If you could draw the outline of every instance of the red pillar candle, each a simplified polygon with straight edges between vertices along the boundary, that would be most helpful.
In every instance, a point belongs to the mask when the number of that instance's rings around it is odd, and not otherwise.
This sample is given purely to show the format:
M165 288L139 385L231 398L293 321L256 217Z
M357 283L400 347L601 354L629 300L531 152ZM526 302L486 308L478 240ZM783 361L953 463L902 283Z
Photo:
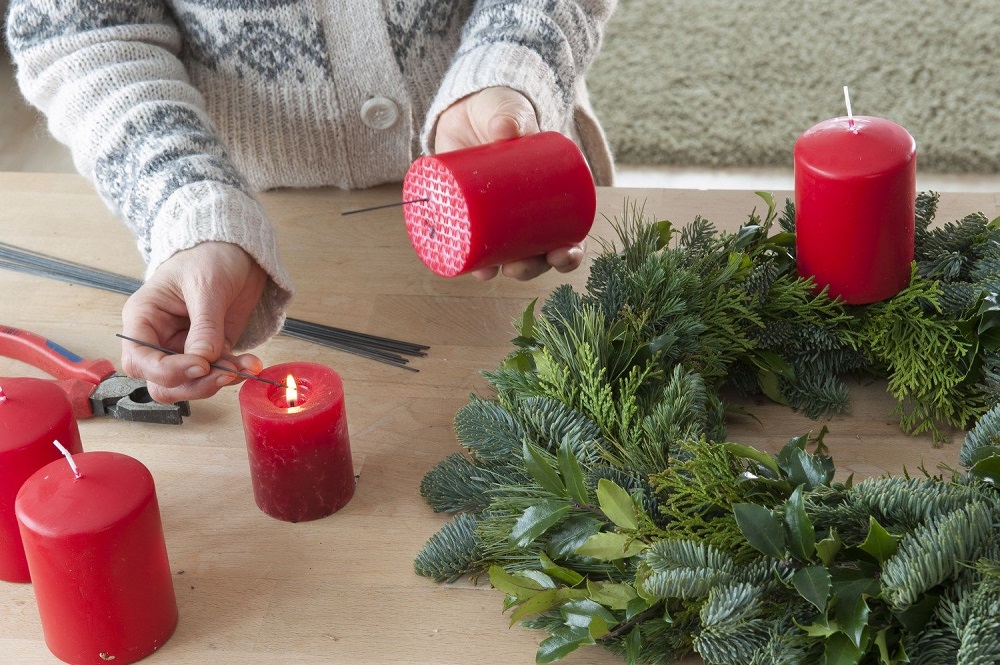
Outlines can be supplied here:
M249 460L252 485L256 504L264 513L281 520L295 522L317 519L332 514L347 504L353 496L355 486L342 382L338 374L328 367L312 363L287 363L266 368L259 376L282 385L278 386L258 381L247 381L242 385L239 395ZM284 386L290 375L293 379L298 393L290 399Z
M557 132L544 132L518 138L419 158L411 166L403 182L403 201L417 201L405 204L404 213L408 236L420 259L437 274L449 277L511 261L545 254L554 249L571 246L584 240L593 223L596 209L596 192L591 172L581 152L572 140Z
M144 465L127 455L101 451L72 455L80 476L62 458L41 468L24 483L16 499L16 510L46 642L53 654L66 662L85 665L127 664L140 659L161 647L175 630L178 615L153 479Z
M818 289L828 285L830 298L839 297L848 304L862 304L880 301L894 296L908 285L914 256L914 227L916 184L916 146L913 138L904 128L888 120L865 116L852 116L824 121L807 130L795 144L794 161L797 267L801 277L814 277Z
M30 378L0 378L0 580L15 582L28 582L30 577L15 513L15 498L25 480L39 469L54 460L63 458L52 442L57 439L72 453L83 452L79 432L70 401L62 389L52 381Z

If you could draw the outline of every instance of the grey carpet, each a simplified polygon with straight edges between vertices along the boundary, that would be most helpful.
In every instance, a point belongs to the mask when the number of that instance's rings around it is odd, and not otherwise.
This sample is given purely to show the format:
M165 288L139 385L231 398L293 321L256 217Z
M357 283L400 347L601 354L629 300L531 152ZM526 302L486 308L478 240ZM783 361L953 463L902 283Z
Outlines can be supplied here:
M592 102L609 136L618 163L699 167L791 167L794 141L805 129L824 119L845 115L842 86L849 85L854 114L886 117L906 127L918 143L918 169L929 173L1000 173L1000 0L927 1L923 0L621 0L606 33L604 47L588 78Z

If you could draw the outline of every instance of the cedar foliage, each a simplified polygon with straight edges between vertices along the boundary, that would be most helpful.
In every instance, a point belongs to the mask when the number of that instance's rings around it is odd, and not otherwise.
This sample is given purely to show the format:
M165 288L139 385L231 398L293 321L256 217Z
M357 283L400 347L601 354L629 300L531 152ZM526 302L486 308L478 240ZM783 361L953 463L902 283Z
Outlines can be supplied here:
M535 314L534 302L519 319L513 351L500 368L485 374L497 394L489 399L475 397L456 415L455 431L466 452L445 458L422 482L422 494L436 510L457 513L416 557L416 572L441 581L485 573L506 596L512 620L547 632L536 661L553 662L581 646L599 644L633 663L669 663L696 651L709 665L820 662L974 664L999 662L1000 601L1000 391L1000 224L978 214L932 229L938 196L922 193L917 199L916 248L911 285L888 302L851 307L820 294L794 271L794 211L789 201L779 214L770 196L760 194L768 210L752 213L737 233L720 233L703 217L678 230L668 222L647 220L641 207L628 204L615 225L622 246L604 245L582 294L560 286ZM963 470L940 476L837 482L822 436L794 438L775 456L726 440L722 387L769 397L814 417L843 411L849 403L846 375L884 377L904 430L940 438L942 427L971 428L961 451Z

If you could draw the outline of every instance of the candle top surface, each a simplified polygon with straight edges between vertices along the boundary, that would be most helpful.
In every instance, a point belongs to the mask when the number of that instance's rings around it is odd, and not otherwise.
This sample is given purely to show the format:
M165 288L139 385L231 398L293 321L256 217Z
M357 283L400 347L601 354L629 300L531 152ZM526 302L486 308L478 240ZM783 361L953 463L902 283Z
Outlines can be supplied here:
M24 377L26 378L6 378L0 385L6 398L0 404L0 452L6 452L28 446L50 434L60 421L72 417L72 408L64 391L52 381Z
M852 178L874 175L905 166L916 157L916 143L912 136L903 127L886 119L868 116L853 116L853 126L849 117L840 117L822 121L804 132L796 142L794 150L796 167L802 165L829 179Z
M107 529L144 509L155 496L153 479L147 468L137 460L126 455L104 451L95 451L73 455L82 477L76 478L68 462L61 458L39 469L25 482L18 494L15 505L18 519L34 532L57 538L97 532Z
M298 398L294 406L286 404L286 388L255 381L247 381L241 387L239 397L241 409L263 419L279 418L285 422L294 422L297 418L310 419L315 412L331 409L343 404L343 384L338 374L330 368L316 363L302 362L289 362L265 368L258 376L282 383L291 375L298 387Z

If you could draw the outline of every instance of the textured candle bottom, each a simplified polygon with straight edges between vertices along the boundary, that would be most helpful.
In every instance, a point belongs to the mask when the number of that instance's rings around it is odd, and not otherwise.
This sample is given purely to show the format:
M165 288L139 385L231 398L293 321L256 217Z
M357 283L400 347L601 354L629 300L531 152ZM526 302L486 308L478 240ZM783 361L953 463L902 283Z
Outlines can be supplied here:
M252 485L256 504L265 513L277 519L292 522L308 521L328 516L348 504L353 496L356 484L354 476L346 420L329 423L332 427L323 435L312 434L308 441L296 441L288 431L289 439L271 434L258 435L253 445L248 446Z
M407 205L405 220L409 238L419 257L430 269L441 276L452 277L461 273L466 269L471 245L471 236L468 205L455 177L447 167L434 157L422 157L413 164L407 174L403 187L403 200L428 199Z

